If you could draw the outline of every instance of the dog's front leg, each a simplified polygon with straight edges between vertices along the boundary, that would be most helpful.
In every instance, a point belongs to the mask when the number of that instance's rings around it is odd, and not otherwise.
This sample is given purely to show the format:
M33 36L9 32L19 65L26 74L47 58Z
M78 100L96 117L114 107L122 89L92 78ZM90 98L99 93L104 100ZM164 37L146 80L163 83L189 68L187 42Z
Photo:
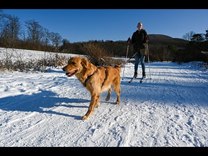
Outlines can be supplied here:
M89 116L93 113L94 109L97 104L99 99L99 95L92 95L91 98L91 100L89 108L87 112L82 118L82 120L84 120L88 119Z

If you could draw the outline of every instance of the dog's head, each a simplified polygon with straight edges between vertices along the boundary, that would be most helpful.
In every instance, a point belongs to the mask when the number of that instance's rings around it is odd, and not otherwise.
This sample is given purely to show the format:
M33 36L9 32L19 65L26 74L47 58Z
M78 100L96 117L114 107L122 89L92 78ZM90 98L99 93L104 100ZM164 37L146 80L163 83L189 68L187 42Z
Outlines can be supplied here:
M88 68L89 64L88 60L86 58L78 57L71 57L69 60L67 65L63 67L63 71L65 71L67 76L70 77L81 72L83 71L81 70Z

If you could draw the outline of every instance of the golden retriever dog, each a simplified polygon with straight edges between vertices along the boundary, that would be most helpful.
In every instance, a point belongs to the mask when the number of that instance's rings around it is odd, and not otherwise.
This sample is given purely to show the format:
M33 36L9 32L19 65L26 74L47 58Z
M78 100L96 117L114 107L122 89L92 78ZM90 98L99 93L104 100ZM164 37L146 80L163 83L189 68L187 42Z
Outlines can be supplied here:
M91 63L87 58L76 56L78 57L71 57L69 60L67 65L63 67L63 69L68 77L75 75L79 81L83 84L83 86L87 88L91 95L91 101L87 112L82 118L82 120L86 120L93 112L96 106L96 108L97 108L99 104L100 94L105 91L109 91L105 100L108 101L110 98L111 93L112 89L113 88L116 93L117 97L116 104L120 104L120 73L121 69L120 65L116 65L115 67L109 66L96 66Z

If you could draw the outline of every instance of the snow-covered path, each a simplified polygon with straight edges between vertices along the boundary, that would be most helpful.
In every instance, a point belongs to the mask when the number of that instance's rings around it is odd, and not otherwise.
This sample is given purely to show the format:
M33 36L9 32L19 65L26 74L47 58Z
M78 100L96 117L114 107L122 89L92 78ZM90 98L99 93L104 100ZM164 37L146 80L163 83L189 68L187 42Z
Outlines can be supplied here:
M81 116L85 114L88 108L90 100L90 95L75 77L67 78L61 69L51 69L46 73L1 72L0 77L0 146L48 146L52 147L63 146L77 146L81 147L86 146L105 146L119 147L126 146L142 147L163 146L208 146L208 71L200 69L195 63L181 64L166 62L156 62L147 67L147 78L141 85L138 80L128 83L133 73L133 64L127 64L125 68L125 74L121 83L121 102L120 106L113 104L116 100L116 96L113 92L110 102L105 102L106 92L101 95L101 104L87 121L82 121Z

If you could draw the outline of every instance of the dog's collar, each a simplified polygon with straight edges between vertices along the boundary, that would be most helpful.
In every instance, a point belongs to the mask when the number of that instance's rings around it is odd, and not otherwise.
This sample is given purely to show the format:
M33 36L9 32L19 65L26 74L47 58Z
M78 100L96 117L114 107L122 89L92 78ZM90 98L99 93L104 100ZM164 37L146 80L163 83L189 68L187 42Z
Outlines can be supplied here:
M83 84L86 88L87 81L97 72L97 68L92 74L87 77L83 83Z

